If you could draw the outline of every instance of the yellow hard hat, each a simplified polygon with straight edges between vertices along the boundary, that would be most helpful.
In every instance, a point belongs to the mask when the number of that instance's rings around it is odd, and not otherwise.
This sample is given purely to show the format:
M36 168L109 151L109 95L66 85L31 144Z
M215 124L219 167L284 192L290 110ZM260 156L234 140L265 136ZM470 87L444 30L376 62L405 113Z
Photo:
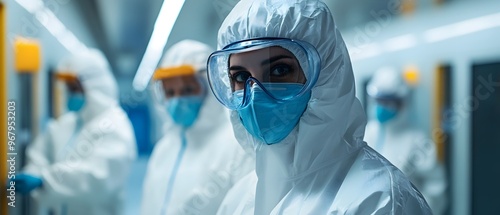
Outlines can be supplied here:
M196 72L193 66L187 65L181 65L181 66L162 68L160 68L156 70L153 76L153 80L158 80L165 79L178 76L194 75Z
M74 81L78 80L78 78L76 74L69 72L59 72L55 74L56 79L67 82L70 81Z

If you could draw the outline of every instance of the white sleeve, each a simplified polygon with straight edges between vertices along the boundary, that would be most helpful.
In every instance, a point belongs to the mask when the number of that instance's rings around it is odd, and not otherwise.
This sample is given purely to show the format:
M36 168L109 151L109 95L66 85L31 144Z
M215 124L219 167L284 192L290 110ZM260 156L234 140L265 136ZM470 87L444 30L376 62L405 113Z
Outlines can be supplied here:
M42 177L44 181L43 189L36 190L39 199L49 200L56 202L70 198L70 199L96 202L105 200L111 195L120 191L125 182L128 175L131 164L136 157L135 139L131 128L120 126L112 131L98 134L97 136L89 141L82 141L71 151L66 160L55 163L49 167L42 170Z
M421 139L426 141L420 142L416 149L414 151L420 154L419 159L415 160L416 173L414 177L418 182L418 188L435 214L439 215L443 213L447 204L446 192L447 182L444 168L437 158L437 151L434 142L429 139Z
M230 215L234 214L247 215L254 214L255 196L255 192L257 181L257 177L255 171L252 171L242 178L229 190L221 204L217 212L217 215Z
M41 170L51 165L52 161L51 162L52 154L52 139L50 135L50 131L54 128L54 121L50 121L47 127L47 131L39 134L32 143L27 146L26 151L26 158L27 163L23 168L23 172L34 175L39 176L41 175Z

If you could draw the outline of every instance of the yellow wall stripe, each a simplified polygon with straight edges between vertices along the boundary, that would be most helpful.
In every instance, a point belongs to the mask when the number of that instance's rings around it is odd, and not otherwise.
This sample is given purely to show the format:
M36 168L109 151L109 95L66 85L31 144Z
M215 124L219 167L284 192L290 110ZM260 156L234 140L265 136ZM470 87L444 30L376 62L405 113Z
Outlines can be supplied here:
M445 139L446 141L445 133L443 133L443 127L442 123L444 106L445 96L445 80L446 76L445 72L444 65L438 65L435 72L435 80L434 87L435 85L434 94L434 99L432 123L433 131L432 136L435 143L436 144L438 160L442 162L444 161L445 153Z
M0 198L0 214L8 214L7 202L5 185L7 184L7 160L6 156L7 150L7 89L8 91L7 82L6 59L6 42L5 38L7 33L6 30L6 11L4 3L0 0L0 89L0 130L2 139L0 141L0 185L2 185L0 191L0 196L3 198Z

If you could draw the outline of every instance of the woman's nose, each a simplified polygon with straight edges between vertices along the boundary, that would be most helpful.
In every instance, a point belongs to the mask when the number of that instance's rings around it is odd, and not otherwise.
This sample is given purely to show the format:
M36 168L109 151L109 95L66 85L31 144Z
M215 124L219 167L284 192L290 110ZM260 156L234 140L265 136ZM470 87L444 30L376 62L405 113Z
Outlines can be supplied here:
M253 71L250 72L252 77L262 83L262 82L266 82L267 80L264 78L263 73L264 72L251 72Z

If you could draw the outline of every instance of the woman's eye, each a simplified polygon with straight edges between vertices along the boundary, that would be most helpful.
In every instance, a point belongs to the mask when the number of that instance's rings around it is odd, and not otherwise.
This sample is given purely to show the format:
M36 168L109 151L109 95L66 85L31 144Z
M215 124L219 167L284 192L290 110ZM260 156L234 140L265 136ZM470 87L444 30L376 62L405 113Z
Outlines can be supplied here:
M173 97L174 95L174 91L172 90L166 90L165 93L167 98Z
M285 76L290 73L291 73L291 69L290 66L283 64L282 65L278 65L273 67L270 72L270 76L280 77Z
M194 92L194 88L190 86L186 86L183 90L183 94L186 95L192 94Z
M251 74L248 72L238 72L232 75L233 82L234 81L240 83L244 83L250 76L251 78Z

